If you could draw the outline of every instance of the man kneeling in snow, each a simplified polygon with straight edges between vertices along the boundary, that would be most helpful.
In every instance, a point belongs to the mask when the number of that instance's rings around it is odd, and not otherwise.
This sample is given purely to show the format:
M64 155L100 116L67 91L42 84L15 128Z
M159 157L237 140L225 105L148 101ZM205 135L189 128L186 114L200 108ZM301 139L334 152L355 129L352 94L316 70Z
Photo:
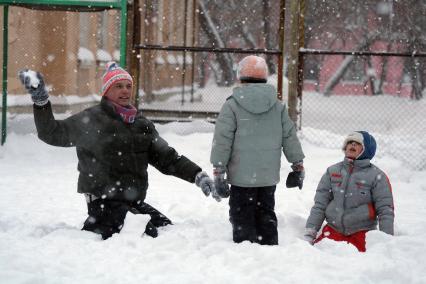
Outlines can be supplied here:
M20 71L19 76L22 83L30 94L33 101L34 118L39 138L50 145L65 147L75 146L77 151L79 176L78 183L78 192L85 194L88 208L88 217L84 224L83 230L92 231L101 235L104 240L121 231L127 211L137 214L151 214L151 220L147 225L145 232L155 238L157 234L157 227L171 224L171 221L157 210L144 202L148 185L148 164L152 165L164 174L173 175L189 182L194 183L202 189L203 193L207 196L211 193L216 200L220 199L214 189L214 183L200 167L185 157L181 156L160 137L153 123L141 115L130 103L133 85L133 80L129 73L118 66L115 62L107 63L107 69L102 79L102 98L100 104L86 109L64 120L56 120L53 115L43 77L40 73L29 70Z
M345 241L352 244L361 252L366 252L365 233L370 230L376 229L378 220L380 230L390 235L394 235L394 211L391 185L385 173L369 162L374 157L376 149L376 142L373 136L364 131L350 133L344 141L342 150L346 153L343 161L328 168L321 180L316 191L315 203L307 220L304 238L312 244L319 242L325 237L337 241ZM317 233L321 227L325 218L327 222L323 229L321 235L317 238Z

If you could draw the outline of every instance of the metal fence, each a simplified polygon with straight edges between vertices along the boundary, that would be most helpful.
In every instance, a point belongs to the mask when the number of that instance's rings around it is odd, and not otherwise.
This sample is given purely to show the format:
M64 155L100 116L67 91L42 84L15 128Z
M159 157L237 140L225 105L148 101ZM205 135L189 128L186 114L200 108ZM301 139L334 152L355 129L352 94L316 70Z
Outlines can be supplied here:
M123 21L123 10L117 11L119 0L104 2L99 1L90 6L86 6L77 0L73 2L48 0L39 2L35 5L31 5L30 0L23 1L8 1L0 3L0 18L3 23L0 41L2 48L2 68L0 72L3 79L0 83L0 87L3 91L0 108L1 112L1 144L5 143L7 134L11 132L22 133L34 130L34 122L16 114L32 112L32 102L23 89L17 75L19 70L28 68L39 71L43 74L48 85L51 100L56 113L71 113L79 111L98 102L100 86L105 63L112 60L122 61L125 55L121 56L121 50L126 50L120 35Z
M305 6L301 5L300 10L304 15L304 33L299 57L303 64L303 90L299 107L300 114L298 123L304 136L313 143L319 144L325 147L341 147L342 136L354 130L367 130L376 137L378 144L377 155L396 157L414 169L426 169L426 142L422 134L426 129L425 123L426 107L426 39L423 32L426 27L425 15L426 7L424 1L364 1L366 0L327 3L311 0L305 2ZM412 9L414 4L419 9Z
M37 10L15 6L9 6L8 40L8 70L7 74L8 90L8 106L11 113L29 110L24 107L31 104L24 92L17 76L19 70L27 68L42 72L49 87L52 101L57 107L57 111L65 111L77 102L89 103L96 100L92 97L99 93L101 85L101 77L104 73L105 63L112 60L120 61L120 11L116 10L96 11L85 12L52 10Z
M224 101L230 95L236 82L235 71L236 63L248 53L260 54L266 58L271 72L270 83L283 90L282 99L287 102L289 93L287 86L287 66L291 66L295 60L289 52L294 44L301 46L299 57L303 73L302 91L298 103L298 125L304 138L325 147L340 147L342 136L353 130L368 130L378 139L378 155L390 155L403 160L416 169L426 169L426 143L422 135L425 131L425 107L426 65L425 58L426 40L422 31L426 30L425 7L410 9L416 1L384 1L350 0L346 1L292 0L282 1L168 0L134 0L135 10L140 22L134 22L135 36L139 38L133 47L139 73L135 73L140 100L139 107L151 118L158 120L190 120L198 118L214 120ZM120 20L116 10L100 12L78 13L63 11L43 11L11 6L10 11L8 92L11 96L9 120L13 123L14 113L21 105L30 107L30 100L25 96L16 76L17 71L22 68L37 69L44 73L51 87L51 97L56 111L70 113L97 102L105 61L118 60ZM292 37L296 29L300 39ZM295 14L300 16L297 24ZM277 71L284 72L277 77Z
M140 88L140 107L144 112L155 120L190 120L198 118L206 118L209 120L214 120L226 99L232 94L232 90L237 84L236 80L229 84L229 86L221 84L219 76L223 72L222 68L216 61L217 51L203 52L186 51L186 63L197 62L191 67L184 69L182 62L183 58L182 52L170 50L160 51L155 51L144 51L145 54L150 52L155 71L147 73L143 71ZM240 50L228 52L233 64L232 72L235 72L235 65L246 53ZM277 74L273 74L269 79L269 83L278 88ZM277 55L262 56L269 57L272 64L276 67L279 59ZM146 84L154 84L161 87L153 89L148 94L145 90ZM246 50L247 53L264 53L264 51L254 50ZM173 80L178 80L183 82L177 86L173 84ZM165 67L164 61L174 62Z
M374 135L378 144L377 156L392 156L400 160L404 161L414 169L426 169L426 141L421 133L426 133L426 101L421 97L426 94L424 88L419 92L415 91L416 77L410 72L411 68L403 68L406 57L400 56L357 56L349 55L354 58L345 71L340 70L348 56L336 55L305 55L314 61L315 65L306 57L304 69L304 85L300 108L299 125L305 138L311 142L326 147L341 147L342 137L355 130L366 130ZM389 68L385 74L381 73L387 59ZM426 58L417 58L418 62L424 66ZM381 67L373 67L369 65L369 61L374 62ZM322 62L316 65L319 56ZM343 74L338 74L335 70L339 70ZM337 76L341 77L338 81Z
M340 147L342 136L354 130L368 130L377 138L379 147L377 155L389 155L404 160L415 169L425 169L426 145L418 134L424 132L424 124L426 73L424 36L415 32L426 28L424 20L405 25L404 18L417 18L409 8L411 0L403 3L390 1L350 1L351 5L312 0L308 1L284 1L280 4L287 7L285 44L288 67L295 63L291 53L292 44L301 46L299 56L302 79L297 110L297 123L306 139L326 147ZM254 46L266 48L268 42L272 48L278 48L278 43L271 28L278 25L280 8L277 3L269 2L268 14L263 13L265 7L255 1L243 1L240 6L247 9L240 14L223 6L220 12L216 10L219 4L226 5L225 1L207 1L186 1L180 8L189 10L174 24L178 27L171 39L168 28L160 28L160 33L150 22L149 18L160 19L165 12L163 4L151 5L152 1L145 1L145 24L150 27L143 27L144 40L141 45L141 107L147 114L166 116L173 120L192 119L199 117L214 118L226 98L231 94L234 77L227 75L227 64L235 65L243 54L235 53L224 54L217 52L221 46L211 35L218 35L227 47L249 48ZM179 49L175 46L189 46L194 47L213 46L215 50ZM268 55L269 67L276 70L278 64L276 55ZM284 83L283 99L286 103L289 93ZM275 84L280 77L272 76L269 83ZM266 22L270 29L263 29ZM170 3L169 9L177 8ZM293 33L298 34L298 38L293 38ZM207 22L207 29L202 23Z
M140 107L147 114L158 120L160 116L166 120L189 120L200 117L214 120L226 98L232 94L232 89L236 84L236 66L240 59L249 54L258 54L265 57L272 75L271 81L278 89L280 93L283 85L281 73L283 60L283 47L279 39L283 37L284 27L284 1L216 1L175 0L171 1L140 1L143 21L141 21L141 41L135 48L139 53L140 67L139 84ZM181 16L173 18L164 16L174 13ZM165 19L161 24L155 25L158 19ZM275 75L280 71L280 77Z

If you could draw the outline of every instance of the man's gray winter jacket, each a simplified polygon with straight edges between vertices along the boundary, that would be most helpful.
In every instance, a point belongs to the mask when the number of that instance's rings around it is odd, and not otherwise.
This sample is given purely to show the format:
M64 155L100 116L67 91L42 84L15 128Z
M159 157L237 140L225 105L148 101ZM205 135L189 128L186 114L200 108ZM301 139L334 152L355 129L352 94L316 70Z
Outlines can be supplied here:
M225 166L227 170L228 184L244 187L259 187L276 185L279 181L281 150L289 162L303 161L304 155L297 137L294 123L289 118L286 107L276 97L276 90L271 84L253 83L243 85L234 89L232 94L223 105L216 123L210 161L215 166Z
M320 229L325 218L329 226L346 236L362 230L369 230L376 229L378 220L380 230L388 234L394 235L394 211L391 185L385 173L371 163L369 159L357 160L353 161L345 158L344 161L329 167L323 176L318 186L315 197L315 203L311 211L306 224L306 228L313 228L316 232Z

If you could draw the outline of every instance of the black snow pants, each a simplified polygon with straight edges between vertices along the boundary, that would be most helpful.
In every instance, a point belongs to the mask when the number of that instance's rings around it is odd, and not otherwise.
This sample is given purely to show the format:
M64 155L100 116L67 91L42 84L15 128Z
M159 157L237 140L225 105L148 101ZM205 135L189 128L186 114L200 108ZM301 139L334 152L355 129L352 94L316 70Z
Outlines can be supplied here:
M119 233L123 226L126 215L129 211L134 214L150 214L151 219L147 224L145 230L146 234L154 238L158 236L157 228L166 225L172 224L171 220L149 204L142 202L128 202L113 200L97 198L91 195L86 195L88 210L88 217L85 221L82 230L91 231L95 233L101 234L104 240L109 238L115 233Z
M234 242L239 243L243 241L248 241L265 245L278 245L277 217L274 211L275 203L274 193L275 195L276 186L245 188L231 185L231 190L229 202L230 210L229 209L230 220L233 230L233 238Z

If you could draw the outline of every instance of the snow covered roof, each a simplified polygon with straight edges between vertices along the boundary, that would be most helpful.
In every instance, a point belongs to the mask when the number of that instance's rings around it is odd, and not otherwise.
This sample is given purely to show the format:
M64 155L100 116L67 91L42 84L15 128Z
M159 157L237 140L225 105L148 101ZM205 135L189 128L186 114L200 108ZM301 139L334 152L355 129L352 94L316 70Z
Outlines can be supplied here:
M107 52L108 51L102 49L98 49L96 53L97 60L105 62L108 62L113 60L111 54Z
M83 62L94 62L95 60L95 58L92 52L88 49L80 46L78 50L78 60L82 61Z

